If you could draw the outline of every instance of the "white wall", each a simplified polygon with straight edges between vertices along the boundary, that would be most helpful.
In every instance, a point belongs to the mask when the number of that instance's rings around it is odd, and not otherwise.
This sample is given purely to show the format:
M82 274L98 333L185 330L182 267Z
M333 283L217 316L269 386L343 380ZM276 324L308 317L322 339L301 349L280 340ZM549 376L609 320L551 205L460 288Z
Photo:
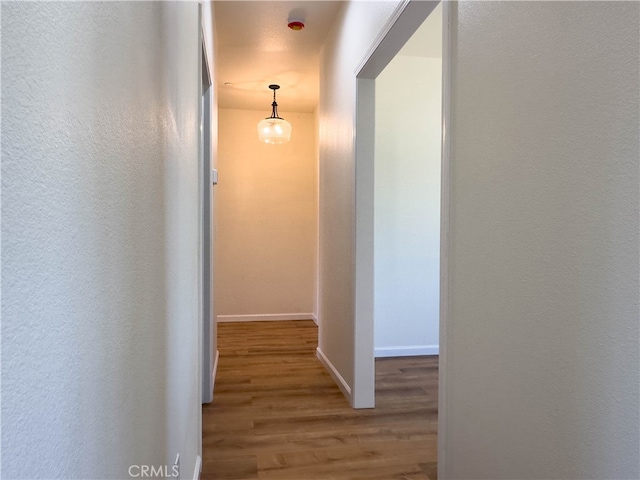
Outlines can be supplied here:
M320 165L320 208L319 212L320 256L319 275L320 289L319 310L321 315L319 333L319 349L330 363L330 368L342 377L347 393L353 385L354 373L354 273L354 207L355 193L354 134L356 87L355 71L399 2L394 1L348 2L338 15L321 53L320 78L319 133Z
M197 4L144 2L24 3L3 4L2 8L2 478L127 478L130 464L170 465L179 451L183 478L192 478L201 433L198 320L198 62L200 53Z
M448 337L443 347L447 362L441 381L444 417L439 432L444 460L439 478L491 479L590 478L640 479L639 410L639 156L639 3L618 2L461 2L452 20L451 186Z
M439 335L439 291L440 199L442 59L403 55L401 51L378 76L375 83L375 138L374 285L375 356L431 355L438 353Z
M314 113L279 113L292 124L291 142L280 145L269 145L259 141L256 128L258 121L268 115L268 111L220 109L219 136L219 162L220 184L216 187L217 211L216 257L217 261L216 302L219 321L310 319L315 309L317 248L317 150Z

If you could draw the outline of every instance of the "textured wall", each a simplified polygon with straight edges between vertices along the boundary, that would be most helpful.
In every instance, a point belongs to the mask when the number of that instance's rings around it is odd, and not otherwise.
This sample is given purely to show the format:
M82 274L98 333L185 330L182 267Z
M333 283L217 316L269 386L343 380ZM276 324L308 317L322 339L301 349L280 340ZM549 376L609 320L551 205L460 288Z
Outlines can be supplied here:
M219 161L220 183L216 188L218 218L216 243L217 273L216 292L217 314L223 316L272 315L286 319L282 315L305 314L308 319L313 312L316 283L317 231L317 165L314 114L280 112L292 125L292 141L281 145L267 145L258 140L256 125L266 115L261 111L221 109L219 131Z
M200 405L198 367L198 60L200 52L196 3L120 2L74 3L3 3L2 9L2 478L127 478L129 464L169 465L180 451L184 479L192 476L198 448Z
M354 375L354 216L355 182L354 133L356 90L355 70L398 4L398 1L360 1L348 3L338 15L321 53L320 96L319 114L320 128L319 216L320 252L319 278L320 286L319 310L321 314L319 334L319 346L348 384L352 387Z
M639 251L639 4L635 2L461 2L453 19L452 71L450 291L446 374L440 381L447 400L443 434L445 459L443 478L501 479L639 479L639 463Z
M442 62L440 58L428 58L402 55L402 50L377 77L375 83L375 193L374 286L374 343L376 356L421 355L438 353L439 337L440 212L441 118ZM434 26L441 32L440 24Z

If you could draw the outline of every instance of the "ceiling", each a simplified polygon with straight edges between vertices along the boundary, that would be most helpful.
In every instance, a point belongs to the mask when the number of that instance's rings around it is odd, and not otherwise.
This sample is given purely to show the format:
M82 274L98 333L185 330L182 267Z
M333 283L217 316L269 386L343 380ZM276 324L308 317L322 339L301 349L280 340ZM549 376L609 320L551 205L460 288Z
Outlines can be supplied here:
M214 2L218 48L217 62L218 104L220 108L262 110L267 117L270 113L273 92L268 88L268 84L278 84L282 87L277 93L279 110L285 112L313 112L318 105L319 89L319 53L340 8L344 2L327 0L303 1L250 1L224 0ZM404 46L399 55L442 58L442 4L440 3ZM287 25L289 19L302 19L306 27L300 31L290 30Z
M219 97L218 102L220 108L250 109L263 110L267 117L270 113L273 92L267 86L274 83L281 85L276 95L280 111L313 112L318 105L319 85L319 52L343 2L338 1L214 1L218 48L217 76ZM298 32L287 28L288 18L303 19L306 28Z

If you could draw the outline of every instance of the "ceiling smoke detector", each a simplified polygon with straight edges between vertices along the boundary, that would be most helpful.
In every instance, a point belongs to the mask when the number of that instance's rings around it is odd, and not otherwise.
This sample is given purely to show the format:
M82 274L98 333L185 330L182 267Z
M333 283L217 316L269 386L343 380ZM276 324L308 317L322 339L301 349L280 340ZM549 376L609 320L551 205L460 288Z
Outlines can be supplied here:
M288 26L291 30L298 31L302 30L305 26L304 21L300 19L296 19L290 18L288 21Z

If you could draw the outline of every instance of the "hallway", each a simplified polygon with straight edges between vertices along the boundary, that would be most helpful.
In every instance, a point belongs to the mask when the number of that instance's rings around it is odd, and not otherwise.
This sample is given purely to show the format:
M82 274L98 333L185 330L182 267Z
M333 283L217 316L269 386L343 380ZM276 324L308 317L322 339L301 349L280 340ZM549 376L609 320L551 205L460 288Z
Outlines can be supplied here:
M413 357L380 359L376 361L377 408L368 410L355 410L351 408L336 385L315 356L318 330L313 321L305 321L221 323L218 336L220 356L213 404L203 405L203 479L231 480L270 479L320 480L393 479L434 480L436 476L437 384L438 357Z

